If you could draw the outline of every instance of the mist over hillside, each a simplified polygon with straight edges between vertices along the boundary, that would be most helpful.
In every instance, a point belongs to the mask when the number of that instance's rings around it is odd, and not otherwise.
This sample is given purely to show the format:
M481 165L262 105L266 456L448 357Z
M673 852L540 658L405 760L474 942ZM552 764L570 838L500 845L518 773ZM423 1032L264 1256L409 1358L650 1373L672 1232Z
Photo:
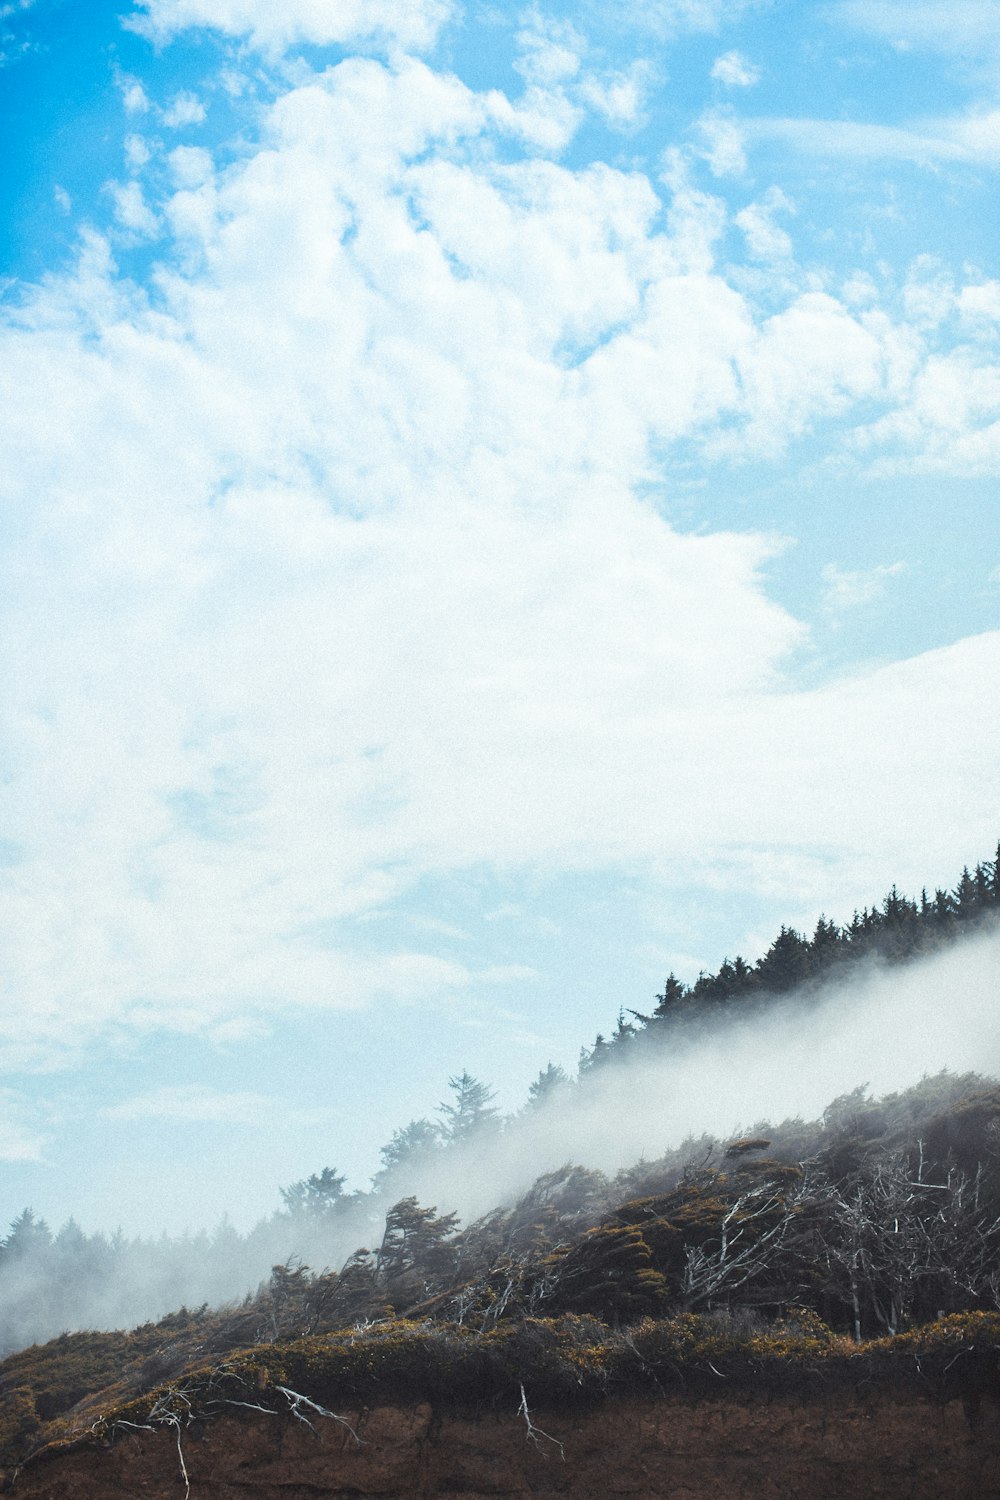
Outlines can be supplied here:
M860 970L805 991L793 991L768 1005L766 996L750 1018L729 1016L663 1054L632 1047L586 1080L586 1087L556 1088L553 1098L513 1119L503 1133L417 1167L399 1186L468 1219L524 1191L535 1177L571 1159L609 1174L704 1134L724 1139L752 1132L760 1122L818 1118L834 1098L860 1088L879 1096L895 1092L939 1071L1000 1073L1000 1028L997 1023L1000 926L994 924L950 949L902 968L890 968L872 959Z
M466 1074L450 1079L452 1097L426 1116L397 1128L381 1152L383 1165L368 1190L351 1190L333 1164L281 1190L283 1207L242 1235L228 1222L178 1238L128 1239L121 1234L85 1234L72 1220L55 1233L29 1208L14 1220L0 1250L0 1307L5 1351L74 1328L130 1326L185 1306L232 1304L257 1291L276 1266L312 1268L314 1274L342 1267L360 1249L378 1253L393 1206L411 1199L453 1230L520 1201L538 1180L576 1165L594 1183L612 1184L669 1159L674 1167L710 1156L732 1138L781 1135L789 1161L816 1144L816 1121L836 1111L838 1101L896 1094L938 1074L942 1099L985 1075L1000 1075L1000 1030L996 1023L1000 928L996 914L999 859L964 873L955 891L912 902L895 891L843 929L822 918L811 941L785 928L754 967L739 958L687 988L670 976L651 1015L620 1011L616 1032L582 1051L577 1078L550 1064L538 1077L522 1110L503 1119L494 1107L490 1086Z

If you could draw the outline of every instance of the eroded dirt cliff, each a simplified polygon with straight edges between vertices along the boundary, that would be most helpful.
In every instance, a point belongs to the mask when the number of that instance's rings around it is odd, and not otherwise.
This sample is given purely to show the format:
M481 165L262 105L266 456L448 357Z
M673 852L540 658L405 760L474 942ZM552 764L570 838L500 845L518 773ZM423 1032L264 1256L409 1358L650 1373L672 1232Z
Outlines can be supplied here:
M532 1411L532 1422L541 1431L532 1437L524 1416L510 1411L464 1415L436 1410L428 1403L339 1412L352 1428L315 1416L313 1428L289 1415L246 1412L182 1431L137 1432L108 1447L87 1446L40 1455L13 1483L16 1500L226 1500L416 1499L448 1495L453 1500L514 1500L572 1496L576 1500L793 1500L989 1500L1000 1495L1000 1419L992 1401L975 1410L958 1399L939 1404L876 1393L816 1393L816 1398L684 1400L673 1396L610 1402L590 1411Z

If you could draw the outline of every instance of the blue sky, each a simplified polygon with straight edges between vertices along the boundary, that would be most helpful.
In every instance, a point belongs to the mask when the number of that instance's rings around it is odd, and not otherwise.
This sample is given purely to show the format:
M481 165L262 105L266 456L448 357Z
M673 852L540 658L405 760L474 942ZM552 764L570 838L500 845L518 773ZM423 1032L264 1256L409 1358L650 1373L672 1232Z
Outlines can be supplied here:
M277 1185L332 1164L363 1186L393 1128L433 1109L463 1067L494 1083L511 1109L550 1059L566 1065L624 1007L647 1007L671 967L688 980L737 951L756 958L780 923L848 916L891 884L942 884L996 846L1000 412L997 172L1000 165L1000 13L980 0L515 5L421 0L150 0L140 6L36 0L0 6L2 491L1 930L4 1203L91 1226L247 1222L277 1204Z

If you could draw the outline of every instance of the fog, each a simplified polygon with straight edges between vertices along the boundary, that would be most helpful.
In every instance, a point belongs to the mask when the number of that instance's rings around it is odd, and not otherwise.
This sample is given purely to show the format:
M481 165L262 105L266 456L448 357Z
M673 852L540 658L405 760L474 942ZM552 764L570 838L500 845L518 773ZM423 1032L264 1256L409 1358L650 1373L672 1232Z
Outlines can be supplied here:
M654 1047L639 1041L613 1049L611 1061L506 1122L502 1131L483 1130L467 1147L442 1149L397 1168L376 1193L347 1194L330 1214L314 1217L277 1213L244 1236L226 1224L193 1236L134 1241L81 1234L71 1223L52 1240L29 1225L9 1238L0 1268L1 1353L79 1327L131 1327L179 1308L236 1303L268 1277L271 1266L297 1258L318 1270L338 1267L358 1247L378 1249L387 1208L406 1195L470 1222L494 1207L513 1202L542 1174L572 1162L608 1174L675 1149L706 1134L725 1140L768 1121L818 1118L835 1098L865 1085L875 1097L905 1089L929 1073L1000 1073L1000 1026L997 1019L1000 925L993 924L933 956L898 967L852 964L841 981L784 997L742 1020L726 1020L694 1041Z
M468 1219L522 1193L539 1174L569 1161L611 1173L642 1158L654 1159L691 1136L733 1137L759 1122L818 1118L833 1099L865 1084L875 1096L900 1090L940 1070L994 1074L1000 1069L1000 927L992 927L932 957L898 967L851 967L844 980L806 994L792 993L744 1022L730 1021L700 1042L645 1056L625 1064L610 1064L565 1100L518 1118L492 1148L432 1162L409 1190Z

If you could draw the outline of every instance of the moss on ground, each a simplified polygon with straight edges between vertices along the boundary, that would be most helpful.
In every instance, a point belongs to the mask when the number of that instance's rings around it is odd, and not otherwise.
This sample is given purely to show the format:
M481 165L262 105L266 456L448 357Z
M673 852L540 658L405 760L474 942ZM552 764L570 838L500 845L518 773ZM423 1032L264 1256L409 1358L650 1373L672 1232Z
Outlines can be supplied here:
M63 1451L68 1444L107 1444L138 1428L200 1424L228 1415L252 1416L254 1409L289 1413L300 1397L333 1413L378 1404L425 1401L453 1410L516 1410L524 1387L534 1408L583 1406L636 1396L752 1400L780 1395L823 1400L839 1392L893 1392L901 1399L963 1400L973 1413L986 1395L1000 1400L1000 1314L980 1312L953 1315L904 1335L857 1346L829 1330L815 1315L803 1310L762 1331L715 1315L646 1320L617 1331L587 1315L525 1320L484 1333L453 1325L401 1321L238 1351L219 1362L195 1365L130 1399L121 1399L128 1384L117 1374L95 1419L95 1400L46 1422L38 1416L37 1397L25 1386L9 1389L5 1462L21 1463L30 1451ZM53 1351L47 1360L54 1369L60 1356ZM99 1365L109 1350L98 1345Z

